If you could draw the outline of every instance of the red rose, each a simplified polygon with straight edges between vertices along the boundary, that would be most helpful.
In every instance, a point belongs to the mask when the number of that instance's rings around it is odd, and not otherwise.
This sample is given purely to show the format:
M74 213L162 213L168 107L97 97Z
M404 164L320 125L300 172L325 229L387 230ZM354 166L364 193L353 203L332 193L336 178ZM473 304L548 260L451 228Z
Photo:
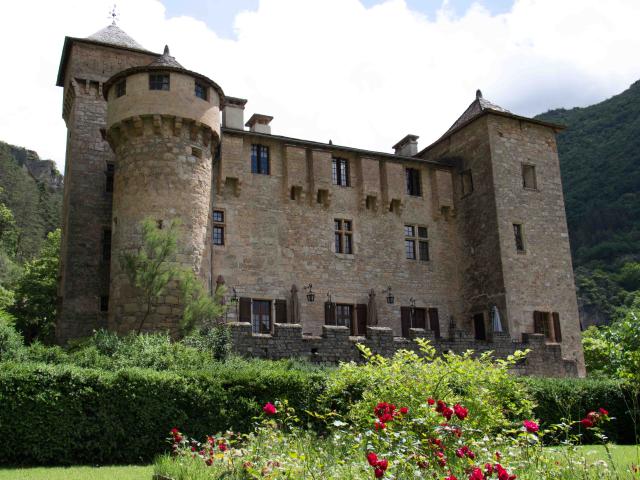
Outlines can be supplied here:
M599 408L599 413L604 416L608 416L609 414L609 413L606 409L602 408Z
M404 415L406 415L407 414L409 410L408 407L401 407L400 409L400 413Z
M580 422L584 428L591 428L594 426L594 422L589 418L583 418Z
M380 478L384 476L384 470L383 470L380 468L375 468L374 473L374 474L376 478Z
M539 428L539 426L536 422L529 420L525 420L524 419L523 424L528 433L534 433L538 432Z
M384 471L386 471L388 467L388 461L387 459L383 459L378 461L376 466Z
M456 476L452 474L450 475L446 477L445 476L445 480L458 480Z
M175 427L171 429L170 433L175 436L175 435L179 433L179 430Z
M266 415L271 416L275 415L277 413L277 409L276 408L272 403L269 402L263 406L263 411Z
M450 407L444 407L441 413L442 413L442 416L446 418L448 420L450 420L454 412Z
M447 404L443 401L441 400L439 400L437 401L436 412L441 413L446 407L447 409Z
M377 455L373 452L371 452L367 454L367 460L370 466L374 467L377 465L378 459Z
M433 405L435 404L435 400L434 399L430 397L427 401L429 405Z
M213 462L213 459L210 458L205 461L205 462L207 466L211 466Z
M376 420L374 425L376 430L386 429L386 425L385 423L380 421L381 420Z
M455 414L460 420L464 420L467 417L468 413L468 409L464 407L459 404L455 404L453 408L453 410Z
M222 443L218 445L218 447L221 452L225 452L227 449L228 448L226 444L224 443Z
M472 470L470 477L469 475L469 480L484 480L484 475L481 469L476 467Z

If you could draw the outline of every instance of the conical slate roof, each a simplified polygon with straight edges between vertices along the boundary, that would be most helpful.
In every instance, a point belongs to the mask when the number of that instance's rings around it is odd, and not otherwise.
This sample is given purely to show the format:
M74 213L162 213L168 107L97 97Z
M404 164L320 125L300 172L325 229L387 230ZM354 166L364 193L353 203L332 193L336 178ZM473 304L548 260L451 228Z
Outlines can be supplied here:
M86 38L93 41L126 48L141 50L147 50L134 40L114 23Z
M170 55L169 46L165 45L163 54L147 66L153 67L152 66L172 67L179 68L183 69L184 68L180 63L176 61L174 57Z
M481 90L477 90L476 94L476 98L465 111L454 123L447 131L444 136L481 114L485 111L494 111L511 114L511 112L483 98Z

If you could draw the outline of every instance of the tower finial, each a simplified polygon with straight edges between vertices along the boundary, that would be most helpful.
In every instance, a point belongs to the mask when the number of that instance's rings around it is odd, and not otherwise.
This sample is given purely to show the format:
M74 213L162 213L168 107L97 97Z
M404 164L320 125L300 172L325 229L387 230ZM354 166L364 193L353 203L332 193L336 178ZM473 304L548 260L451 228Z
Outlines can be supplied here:
M163 55L166 56L170 56L170 53L168 45L165 45Z
M477 89L476 94L476 99L482 99L483 97L482 93L480 89Z
M111 17L112 21L112 25L116 25L117 24L117 20L119 16L118 12L117 11L117 6L115 3L109 13L109 17Z

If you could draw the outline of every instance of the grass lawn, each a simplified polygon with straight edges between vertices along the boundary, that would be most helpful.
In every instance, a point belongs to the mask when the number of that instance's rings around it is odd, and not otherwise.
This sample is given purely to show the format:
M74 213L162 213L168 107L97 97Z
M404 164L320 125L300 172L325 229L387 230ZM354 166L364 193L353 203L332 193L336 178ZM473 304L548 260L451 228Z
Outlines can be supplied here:
M613 460L620 473L625 473L630 471L631 465L640 465L640 445L636 446L630 445L611 445L610 448ZM580 447L580 453L585 456L586 460L590 462L601 460L608 461L606 450L603 445L588 445ZM549 449L559 450L550 446Z
M141 480L151 480L153 472L153 466L121 466L119 467L72 467L66 468L62 467L48 468L44 467L12 469L0 469L0 480Z

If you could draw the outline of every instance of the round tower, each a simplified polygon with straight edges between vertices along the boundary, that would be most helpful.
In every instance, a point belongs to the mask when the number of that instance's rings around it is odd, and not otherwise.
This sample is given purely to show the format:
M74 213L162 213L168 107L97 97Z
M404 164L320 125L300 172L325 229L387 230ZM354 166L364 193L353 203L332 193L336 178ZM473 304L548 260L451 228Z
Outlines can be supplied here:
M224 93L216 83L203 75L184 69L170 54L166 46L164 54L149 65L129 68L113 76L104 84L103 93L107 103L107 138L116 156L113 197L111 274L109 308L109 328L122 332L138 329L147 309L138 289L133 288L121 266L122 253L137 252L142 244L141 222L148 218L153 219L159 229L174 221L180 221L177 255L172 260L179 266L192 269L203 281L210 281L209 216L211 197L212 159L220 140L220 108L224 100ZM141 330L168 330L176 332L182 312L178 287L174 281L153 306Z

